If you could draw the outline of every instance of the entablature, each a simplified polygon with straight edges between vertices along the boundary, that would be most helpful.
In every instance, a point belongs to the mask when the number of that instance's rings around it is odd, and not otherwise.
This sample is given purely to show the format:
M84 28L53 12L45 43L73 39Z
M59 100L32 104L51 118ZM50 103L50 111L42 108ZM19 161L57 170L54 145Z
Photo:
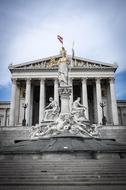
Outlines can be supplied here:
M59 60L61 56L59 55L55 56L54 56L38 60L25 63L21 64L13 65L9 65L9 71L10 69L11 73L16 72L39 72L37 71L43 72L47 71L53 72L58 70L58 66ZM92 70L96 70L94 71L101 70L107 70L105 71L112 70L115 72L116 68L117 70L117 65L113 64L105 63L98 61L91 60L83 58L77 57L72 58L71 56L68 56L69 69L72 71L73 70L79 71L82 70L87 70L85 71Z

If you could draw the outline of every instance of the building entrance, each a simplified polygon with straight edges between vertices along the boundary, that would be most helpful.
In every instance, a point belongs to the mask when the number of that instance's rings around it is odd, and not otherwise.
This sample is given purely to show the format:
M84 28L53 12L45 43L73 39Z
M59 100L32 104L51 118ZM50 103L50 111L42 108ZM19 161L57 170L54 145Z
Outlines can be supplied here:
M81 80L73 80L73 101L75 101L77 97L80 97L81 99L81 104L82 102L82 87Z
M54 84L53 80L46 80L45 85L45 105L46 107L49 103L49 97L53 97L54 99Z
M38 123L39 123L39 104L40 90L40 86L33 86L33 110L32 114L33 112L32 121L32 125L34 125Z

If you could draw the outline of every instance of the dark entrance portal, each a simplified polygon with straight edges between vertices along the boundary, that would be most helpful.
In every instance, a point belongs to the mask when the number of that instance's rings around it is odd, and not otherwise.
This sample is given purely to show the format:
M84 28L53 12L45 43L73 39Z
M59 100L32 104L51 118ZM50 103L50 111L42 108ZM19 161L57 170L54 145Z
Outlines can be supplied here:
M94 105L93 92L93 85L87 85L88 97L88 103L89 115L89 119L91 123L94 123Z
M77 97L80 97L81 99L81 103L82 101L82 87L81 80L73 80L73 101L75 101Z
M38 123L39 123L39 103L40 91L40 87L38 86L34 86L33 89L33 116L32 125L34 125Z
M49 97L53 97L54 99L54 84L53 80L47 80L45 86L45 94L46 92L45 96L46 98L45 105L46 107L49 103Z

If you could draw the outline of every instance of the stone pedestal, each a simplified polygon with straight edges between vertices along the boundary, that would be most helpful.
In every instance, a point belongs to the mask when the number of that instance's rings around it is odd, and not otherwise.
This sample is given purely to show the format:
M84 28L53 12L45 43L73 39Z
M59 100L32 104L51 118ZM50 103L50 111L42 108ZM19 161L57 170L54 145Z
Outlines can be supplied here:
M70 96L72 91L72 87L70 86L64 86L59 88L59 92L61 99L61 114L65 114L70 113L70 105L69 107Z

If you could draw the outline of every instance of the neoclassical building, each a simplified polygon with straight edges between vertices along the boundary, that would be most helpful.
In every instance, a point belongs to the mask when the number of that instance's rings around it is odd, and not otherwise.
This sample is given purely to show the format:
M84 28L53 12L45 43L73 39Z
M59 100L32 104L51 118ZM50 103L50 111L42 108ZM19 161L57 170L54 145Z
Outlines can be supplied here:
M24 110L23 105L27 103L26 114L25 113L27 127L33 125L40 123L43 119L45 106L49 104L49 97L53 97L60 105L60 100L58 90L58 61L61 55L50 57L33 61L15 65L9 65L9 69L11 73L12 77L12 95L10 115L10 126L15 126L22 125L22 121L24 117ZM109 64L101 62L78 57L74 57L68 56L69 62L69 80L72 87L72 94L70 98L70 107L72 107L72 103L77 97L81 97L81 103L87 107L86 113L86 117L90 120L91 123L102 123L102 109L100 103L105 102L104 113L107 119L107 125L118 125L118 117L117 104L115 92L115 72L118 66L114 64Z

